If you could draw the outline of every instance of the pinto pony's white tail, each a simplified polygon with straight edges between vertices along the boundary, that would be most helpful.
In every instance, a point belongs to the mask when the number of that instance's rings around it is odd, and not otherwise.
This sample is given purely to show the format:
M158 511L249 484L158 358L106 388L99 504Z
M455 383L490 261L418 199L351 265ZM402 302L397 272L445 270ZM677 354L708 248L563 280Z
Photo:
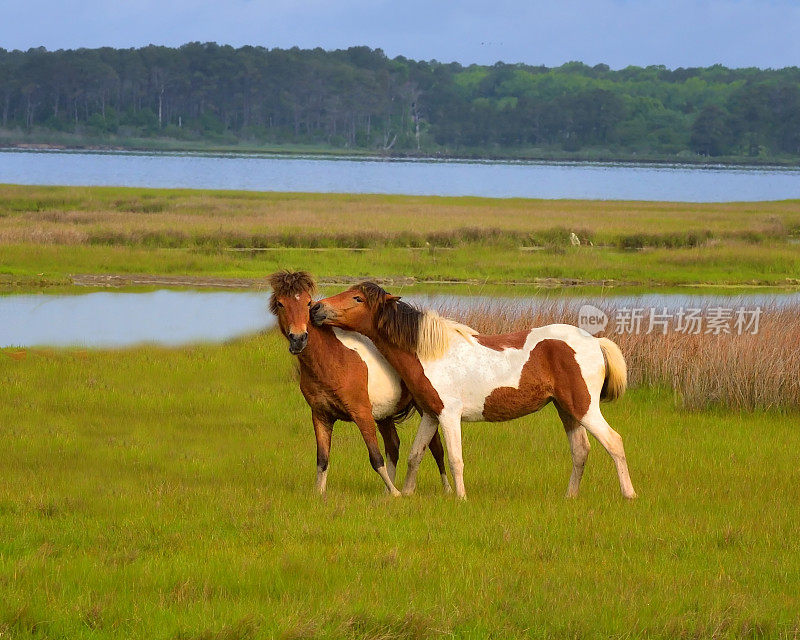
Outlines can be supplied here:
M605 378L600 397L601 400L608 401L612 401L621 397L625 392L627 385L627 366L623 355L617 344L607 338L599 338L599 345L603 353L606 365L606 371Z

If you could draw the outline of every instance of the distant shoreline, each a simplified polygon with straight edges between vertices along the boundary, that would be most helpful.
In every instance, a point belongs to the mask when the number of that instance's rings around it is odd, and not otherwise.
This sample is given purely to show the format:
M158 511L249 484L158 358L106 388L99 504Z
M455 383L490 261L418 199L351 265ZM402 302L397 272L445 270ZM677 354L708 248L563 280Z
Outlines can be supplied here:
M609 163L628 165L679 165L706 168L725 166L761 168L800 168L800 159L789 159L777 157L756 158L736 156L720 156L714 157L620 154L595 150L580 152L551 152L546 150L530 153L501 150L494 152L463 151L404 152L294 145L211 144L200 142L188 143L170 138L138 139L132 143L88 141L82 142L43 141L31 142L4 140L0 135L0 151L35 151L177 153L272 155L291 157L310 156L345 157L384 160L409 160L541 162L586 164Z

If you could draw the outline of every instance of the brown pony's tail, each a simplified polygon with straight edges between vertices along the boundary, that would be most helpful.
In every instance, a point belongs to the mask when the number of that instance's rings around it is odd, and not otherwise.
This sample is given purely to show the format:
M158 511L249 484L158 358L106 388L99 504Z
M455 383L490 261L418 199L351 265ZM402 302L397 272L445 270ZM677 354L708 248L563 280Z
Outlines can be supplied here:
M627 385L627 366L623 355L617 344L607 338L599 338L599 344L604 356L606 367L606 371L604 383L600 395L600 399L606 401L612 401L621 397L625 392Z

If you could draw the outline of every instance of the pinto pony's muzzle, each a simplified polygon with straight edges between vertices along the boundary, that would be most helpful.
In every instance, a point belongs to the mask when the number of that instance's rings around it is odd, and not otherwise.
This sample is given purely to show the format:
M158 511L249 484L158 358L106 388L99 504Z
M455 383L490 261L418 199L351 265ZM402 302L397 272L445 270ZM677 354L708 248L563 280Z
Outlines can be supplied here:
M310 310L310 316L312 323L316 326L322 326L328 320L334 318L329 309L328 309L318 302L319 303L314 304Z
M291 354L296 355L300 354L308 344L308 332L304 332L301 334L288 333L289 345L289 350Z

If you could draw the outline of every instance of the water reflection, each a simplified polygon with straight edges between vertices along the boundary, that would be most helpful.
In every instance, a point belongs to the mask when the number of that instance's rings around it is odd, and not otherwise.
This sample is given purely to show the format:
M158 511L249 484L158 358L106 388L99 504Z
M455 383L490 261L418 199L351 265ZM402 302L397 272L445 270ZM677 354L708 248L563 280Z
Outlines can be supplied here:
M724 166L648 165L511 161L395 160L368 158L294 157L238 154L53 152L0 150L0 183L56 185L88 185L316 192L405 194L414 195L645 200L705 202L756 201L800 198L800 173L797 169L772 167L753 168Z
M18 295L0 296L0 347L49 345L54 346L121 347L144 343L153 343L172 346L200 342L220 342L274 326L274 317L267 311L268 293L238 292L207 292L163 290L146 293L101 292L78 295ZM652 307L769 305L800 304L800 293L737 293L729 296L698 294L646 294L633 296L619 293L611 295L561 298L574 307L584 302L602 305ZM555 299L536 297L512 298L439 294L435 295L411 295L403 298L421 306L436 306L446 303L449 308L467 308L502 303L534 306Z
M149 293L111 293L103 292L80 295L13 295L0 297L0 346L75 345L98 347L120 347L149 342L165 345L176 345L197 342L218 342L271 326L272 316L267 312L267 294L249 293L174 291L163 290Z

